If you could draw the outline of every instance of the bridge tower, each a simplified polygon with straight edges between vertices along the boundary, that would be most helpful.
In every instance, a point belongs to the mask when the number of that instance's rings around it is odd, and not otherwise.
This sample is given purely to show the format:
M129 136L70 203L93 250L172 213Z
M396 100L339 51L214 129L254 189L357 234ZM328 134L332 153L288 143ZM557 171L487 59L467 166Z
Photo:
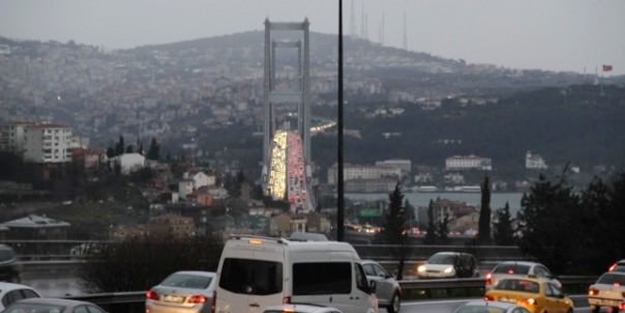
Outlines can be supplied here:
M263 102L264 106L263 167L262 178L264 191L267 195L270 176L272 151L276 134L284 130L300 136L301 156L305 164L306 181L309 189L312 181L311 167L310 112L310 99L309 94L310 82L310 65L309 22L307 18L302 22L270 22L268 18L264 21L265 28L264 47L264 93ZM297 63L295 67L295 79L286 87L278 81L277 72L277 49L297 49ZM286 122L284 127L277 121L282 118L278 110L279 106L297 105L297 125L295 129L283 129L292 127ZM275 40L273 34L278 31L300 32L300 40Z

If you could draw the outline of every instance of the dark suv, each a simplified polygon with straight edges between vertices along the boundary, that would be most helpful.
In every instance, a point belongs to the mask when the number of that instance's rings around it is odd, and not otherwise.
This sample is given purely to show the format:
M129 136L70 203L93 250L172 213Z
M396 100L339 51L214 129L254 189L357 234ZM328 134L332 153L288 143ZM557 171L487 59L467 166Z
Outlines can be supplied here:
M19 265L17 264L17 260L15 252L10 246L4 244L0 244L0 281L5 281L19 283L20 281L20 276Z

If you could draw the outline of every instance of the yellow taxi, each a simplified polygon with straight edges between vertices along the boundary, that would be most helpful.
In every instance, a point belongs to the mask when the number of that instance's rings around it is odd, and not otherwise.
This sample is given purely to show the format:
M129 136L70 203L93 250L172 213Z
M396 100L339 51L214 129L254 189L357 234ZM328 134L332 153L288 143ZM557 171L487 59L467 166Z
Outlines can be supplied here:
M548 280L540 278L520 278L506 278L499 280L497 284L485 293L485 299L489 301L496 301L516 303L526 308L533 313L573 313L573 304L572 300L564 295L558 285Z

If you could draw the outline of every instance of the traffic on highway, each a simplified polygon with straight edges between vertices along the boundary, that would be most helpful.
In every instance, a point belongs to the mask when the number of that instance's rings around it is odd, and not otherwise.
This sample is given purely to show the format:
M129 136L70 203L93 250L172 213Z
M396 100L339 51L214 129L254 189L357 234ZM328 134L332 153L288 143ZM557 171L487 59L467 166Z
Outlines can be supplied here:
M398 281L386 262L362 259L351 244L331 241L316 236L310 241L300 234L297 240L241 235L231 238L226 243L216 272L184 269L172 273L156 286L146 286L146 291L138 291L143 312L212 312L219 313L250 312L355 313L396 312L495 313L530 313L617 312L625 310L625 260L616 261L595 281L585 284L582 292L567 294L568 277L558 277L542 263L524 260L510 260L499 262L485 271L476 257L468 253L451 251L439 251L415 265L417 274ZM80 300L82 291L80 277L41 276L23 272L12 282L0 282L0 300L6 309L0 312L29 312L28 308L45 307L44 312L64 312L69 308L84 306L90 312L113 312L110 306ZM464 297L450 295L435 297L432 291L434 286L446 292L463 288L476 290L480 293ZM20 268L15 261L17 257L10 247L5 245L4 249L12 253L11 269ZM31 298L52 299L32 301ZM70 298L75 301L55 300Z

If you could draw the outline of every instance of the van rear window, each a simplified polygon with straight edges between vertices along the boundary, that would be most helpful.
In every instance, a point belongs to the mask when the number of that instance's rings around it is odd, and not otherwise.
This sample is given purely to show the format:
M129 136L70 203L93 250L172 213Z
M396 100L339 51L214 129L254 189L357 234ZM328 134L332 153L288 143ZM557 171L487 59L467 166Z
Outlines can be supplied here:
M293 295L308 295L331 294L350 294L352 285L352 265L348 262L330 262L326 263L297 263L293 264Z
M282 292L283 272L283 265L279 262L245 259L230 258L226 258L223 264L219 281L219 286L224 289L234 293L242 294L261 295L268 295Z

